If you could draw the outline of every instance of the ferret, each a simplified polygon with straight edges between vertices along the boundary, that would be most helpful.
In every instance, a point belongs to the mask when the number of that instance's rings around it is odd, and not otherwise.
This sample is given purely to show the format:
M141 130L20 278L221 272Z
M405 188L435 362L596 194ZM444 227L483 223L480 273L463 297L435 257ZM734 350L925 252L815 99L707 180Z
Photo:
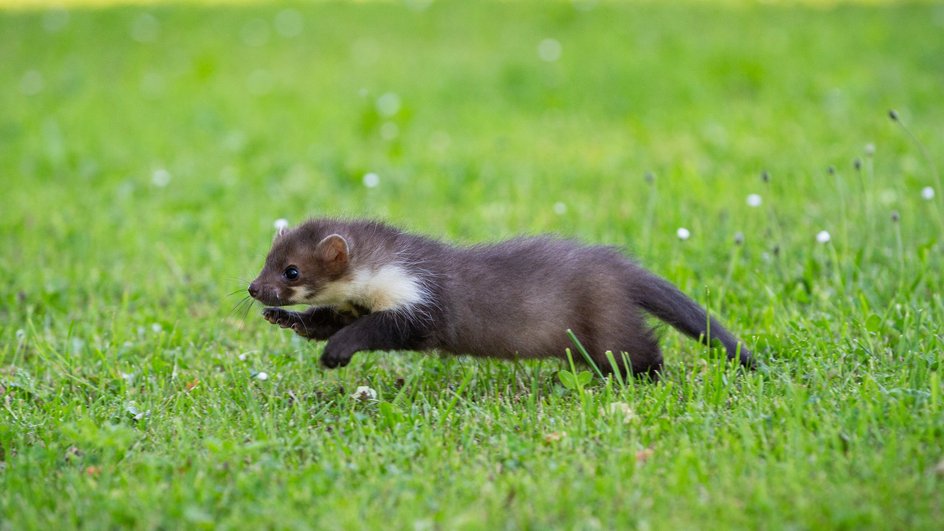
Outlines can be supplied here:
M426 237L408 233L381 222L366 220L313 219L294 228L278 230L260 275L248 286L250 296L266 305L264 319L312 340L328 340L320 360L326 368L345 367L358 351L414 350L511 359L556 357L566 359L566 348L573 347L566 330L571 329L599 370L609 374L614 371L657 379L664 361L653 329L645 322L647 312L702 343L722 345L728 357L751 369L754 364L751 352L702 308L669 282L649 272L611 247L585 245L575 241L545 236L516 238L500 243L457 247ZM299 304L311 305L307 311L295 312L278 307ZM605 352L612 351L615 368Z

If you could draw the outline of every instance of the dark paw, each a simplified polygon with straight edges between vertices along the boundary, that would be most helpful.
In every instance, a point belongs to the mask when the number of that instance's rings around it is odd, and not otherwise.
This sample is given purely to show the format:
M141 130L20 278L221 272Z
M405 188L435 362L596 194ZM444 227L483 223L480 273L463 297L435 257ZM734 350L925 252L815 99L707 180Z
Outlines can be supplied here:
M321 364L325 367L331 369L347 366L350 362L352 358L352 355L343 355L336 352L329 348L326 348L320 359Z
M303 314L295 312L284 310L280 308L266 308L263 312L263 317L269 322L284 328L289 328L294 331L298 335L308 339L314 339L318 337L317 330L314 326L310 326L305 322Z
M296 325L300 325L300 321L297 313L279 308L271 307L263 309L263 315L264 319L273 324L278 325L283 328L292 328Z

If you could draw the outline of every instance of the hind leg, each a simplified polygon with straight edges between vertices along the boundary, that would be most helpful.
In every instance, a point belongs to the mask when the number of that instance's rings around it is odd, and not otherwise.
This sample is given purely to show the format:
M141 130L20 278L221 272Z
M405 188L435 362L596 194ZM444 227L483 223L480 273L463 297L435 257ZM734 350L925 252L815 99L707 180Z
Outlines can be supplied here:
M663 363L662 353L657 341L653 337L649 337L639 344L634 352L630 353L628 357L631 363L631 370L634 376L643 378L648 377L654 382L658 381Z
M593 360L605 375L614 373L614 368L605 354L605 350L611 350L616 362L616 368L624 379L630 374L639 378L650 378L653 382L658 381L663 362L661 350L652 331L645 327L643 328L629 331L620 340L610 343L615 346L594 353Z
M624 379L630 375L657 380L662 366L662 355L655 335L646 320L645 316L635 303L631 293L625 293L609 288L613 284L599 283L586 305L587 307L576 316L583 319L577 330L579 339L587 341L584 344L596 366L607 375L619 370ZM610 362L605 353L608 350L612 352L616 367Z

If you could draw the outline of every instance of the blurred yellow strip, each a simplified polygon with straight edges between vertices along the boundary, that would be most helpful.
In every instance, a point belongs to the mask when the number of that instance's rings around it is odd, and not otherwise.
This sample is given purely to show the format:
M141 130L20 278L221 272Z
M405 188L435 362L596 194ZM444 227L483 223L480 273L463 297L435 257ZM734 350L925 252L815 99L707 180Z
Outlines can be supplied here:
M36 10L54 8L102 8L123 5L146 5L175 4L210 5L245 5L269 3L278 4L278 0L82 0L0 0L0 10L11 9ZM901 0L685 0L688 4L711 5L730 7L742 7L754 5L784 5L830 7L843 4L874 5L884 5L905 3ZM599 4L635 4L658 3L658 0L598 0ZM404 3L404 0L346 0L350 3ZM934 3L934 0L920 1L915 3ZM532 1L537 6L541 1ZM345 0L334 0L343 4ZM557 0L563 2L569 2L573 0ZM331 0L320 0L326 2Z
M129 5L135 6L154 5L190 4L195 6L206 5L246 5L268 3L277 3L271 0L201 0L197 1L165 0L0 0L0 10L6 9L13 10L19 9L24 10L34 10L56 8L60 9L83 8L103 8L116 6Z

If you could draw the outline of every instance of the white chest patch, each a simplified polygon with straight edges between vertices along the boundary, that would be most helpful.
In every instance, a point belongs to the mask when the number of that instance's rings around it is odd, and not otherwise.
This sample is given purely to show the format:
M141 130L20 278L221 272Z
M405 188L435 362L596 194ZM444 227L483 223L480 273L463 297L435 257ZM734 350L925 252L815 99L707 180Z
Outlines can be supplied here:
M363 269L355 271L351 278L330 283L324 289L314 296L306 287L295 288L292 299L318 306L337 306L351 303L360 305L374 311L407 309L424 301L427 296L426 290L419 279L400 266L395 264L383 266L374 270Z

